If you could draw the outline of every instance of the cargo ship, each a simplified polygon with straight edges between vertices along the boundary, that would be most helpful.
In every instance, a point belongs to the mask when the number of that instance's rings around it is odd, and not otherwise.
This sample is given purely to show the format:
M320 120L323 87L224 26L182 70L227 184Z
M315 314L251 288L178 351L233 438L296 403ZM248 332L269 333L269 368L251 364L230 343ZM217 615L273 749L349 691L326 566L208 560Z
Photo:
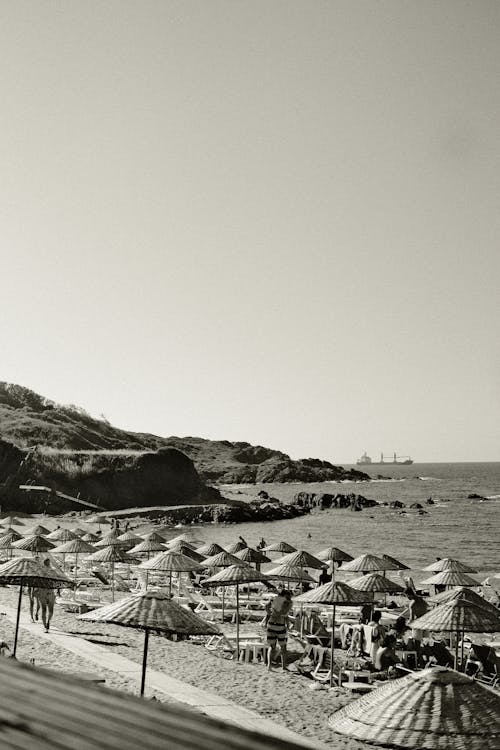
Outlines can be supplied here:
M356 461L356 465L409 465L413 464L413 460L408 456L397 456L395 452L394 452L392 460L384 459L384 455L385 454L381 453L380 461L374 461L369 457L365 450L364 454Z

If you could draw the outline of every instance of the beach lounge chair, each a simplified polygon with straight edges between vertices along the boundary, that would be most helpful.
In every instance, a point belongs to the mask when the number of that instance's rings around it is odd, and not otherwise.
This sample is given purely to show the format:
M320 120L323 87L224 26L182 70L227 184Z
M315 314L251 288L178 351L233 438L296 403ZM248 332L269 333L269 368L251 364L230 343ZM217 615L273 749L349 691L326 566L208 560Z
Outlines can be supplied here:
M332 667L331 650L325 648L315 668L310 675L313 679L322 684L329 684L331 675ZM333 677L334 682L339 683L339 676L334 670Z
M473 642L465 667L465 671L479 681L492 687L500 686L500 659L489 645L475 644Z
M228 659L236 659L236 640L235 636L223 634L219 634L210 637L204 646L209 650L217 653ZM246 648L251 645L263 645L263 636L256 633L252 633L244 634L243 632L240 636L240 652L239 657L244 653ZM250 659L245 658L246 662Z

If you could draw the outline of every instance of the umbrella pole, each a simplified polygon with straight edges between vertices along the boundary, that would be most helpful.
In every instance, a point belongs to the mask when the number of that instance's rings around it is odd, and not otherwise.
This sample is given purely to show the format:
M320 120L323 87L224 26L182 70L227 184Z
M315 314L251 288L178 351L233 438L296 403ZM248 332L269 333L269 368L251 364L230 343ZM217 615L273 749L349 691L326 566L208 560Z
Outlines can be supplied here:
M115 601L114 576L114 563L112 560L111 565L111 576L112 584L111 582L112 590L112 599L113 603Z
M225 611L224 613L225 605L225 587L222 587L222 623L224 623Z
M20 584L17 610L16 621L15 635L12 655L15 659L16 655L18 637L20 614L22 602L22 597L23 583Z
M169 597L171 597L171 593L172 579L172 571L170 571L169 574Z
M75 556L75 564L74 579L74 583L76 589L77 579L77 569L78 557L78 553L76 553Z
M461 648L461 652L460 671L464 671L464 648L465 628L463 624L462 630Z
M239 657L239 586L237 582L236 587L236 651L237 649L236 658L238 661Z
M331 645L331 658L330 681L330 688L332 688L333 684L334 658L334 645L335 647L334 639L335 617L336 604L333 602L332 619Z
M460 631L458 626L456 633L455 634L456 639L455 648L455 670L458 671L458 653L459 633Z
M143 655L142 668L141 683L141 687L140 692L141 698L144 694L146 670L148 651L149 629L145 628L144 646Z

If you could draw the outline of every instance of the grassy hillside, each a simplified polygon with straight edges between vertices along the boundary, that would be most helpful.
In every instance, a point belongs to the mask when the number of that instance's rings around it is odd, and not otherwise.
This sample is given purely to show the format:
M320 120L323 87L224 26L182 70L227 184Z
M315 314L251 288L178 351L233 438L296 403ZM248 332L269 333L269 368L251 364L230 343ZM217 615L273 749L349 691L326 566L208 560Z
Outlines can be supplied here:
M234 483L341 480L347 478L363 480L368 478L365 474L353 470L347 471L328 462L315 459L293 460L282 452L242 442L212 441L196 437L161 437L149 434L129 432L114 427L104 420L94 419L79 407L59 405L21 386L0 382L0 438L24 449L36 446L46 446L52 449L52 461L57 463L59 468L65 465L68 474L76 472L80 475L96 465L110 467L121 451L123 464L125 454L130 453L135 462L137 452L149 452L167 448L174 448L191 458L201 478L207 482ZM44 461L49 461L46 450Z

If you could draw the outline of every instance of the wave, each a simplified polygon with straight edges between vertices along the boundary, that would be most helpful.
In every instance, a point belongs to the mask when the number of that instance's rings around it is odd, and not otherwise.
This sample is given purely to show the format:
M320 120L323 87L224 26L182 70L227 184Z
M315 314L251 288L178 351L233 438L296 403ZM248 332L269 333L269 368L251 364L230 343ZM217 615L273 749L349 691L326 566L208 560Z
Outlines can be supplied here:
M440 478L432 477L428 476L418 476L417 479L423 481L444 481Z
M485 497L485 499L490 500L496 500L500 499L500 494L495 494L497 495L490 495Z
M388 478L386 479L372 479L371 478L370 483L386 483L401 482L405 482L407 478Z

